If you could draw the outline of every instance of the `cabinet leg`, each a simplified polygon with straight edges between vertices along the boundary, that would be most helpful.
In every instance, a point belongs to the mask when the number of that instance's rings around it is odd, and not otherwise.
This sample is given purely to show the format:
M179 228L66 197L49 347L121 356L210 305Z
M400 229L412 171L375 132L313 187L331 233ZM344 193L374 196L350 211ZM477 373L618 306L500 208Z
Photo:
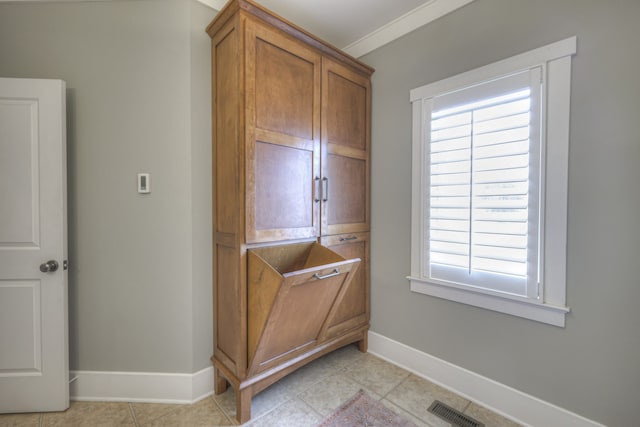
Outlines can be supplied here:
M368 349L368 334L366 330L363 335L363 337L358 343L357 342L359 351L363 353L366 353Z
M219 369L215 367L214 368L214 392L217 396L223 393L227 390L228 384L227 380L221 375Z
M251 417L251 399L252 397L250 389L244 389L236 392L236 417L240 425L249 421Z

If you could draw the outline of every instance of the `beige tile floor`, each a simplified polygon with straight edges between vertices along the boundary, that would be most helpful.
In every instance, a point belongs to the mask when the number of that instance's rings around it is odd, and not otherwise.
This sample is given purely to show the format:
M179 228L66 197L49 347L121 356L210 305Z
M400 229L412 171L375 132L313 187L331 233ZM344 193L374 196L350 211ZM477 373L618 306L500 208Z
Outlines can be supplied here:
M372 355L360 353L355 346L347 346L313 362L281 380L253 398L252 403L252 420L244 425L254 427L293 426L297 427L314 426L329 415L361 389L394 411L422 427L437 427L450 425L427 411L433 400L437 399L481 421L488 427L513 427L517 424L426 380ZM235 420L235 403L233 392L230 388L223 394L206 398L192 405L101 402L73 402L67 411L60 413L0 415L0 427L10 426L31 427L65 426L182 426L186 427L229 426L238 424Z

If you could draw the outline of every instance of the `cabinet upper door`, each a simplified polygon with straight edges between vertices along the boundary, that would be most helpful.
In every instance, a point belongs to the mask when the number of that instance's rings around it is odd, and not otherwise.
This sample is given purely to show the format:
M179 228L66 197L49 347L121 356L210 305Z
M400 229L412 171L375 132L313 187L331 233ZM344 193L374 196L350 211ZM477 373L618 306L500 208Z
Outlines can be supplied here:
M369 210L370 202L370 123L371 87L369 77L358 73L339 63L324 57L322 67L322 235L329 235L368 231L370 224Z
M320 82L321 60L318 53L277 30L254 21L248 21L246 35L246 99L246 208L246 238L248 243L315 237L319 235L320 221L320 204L317 195L320 171Z

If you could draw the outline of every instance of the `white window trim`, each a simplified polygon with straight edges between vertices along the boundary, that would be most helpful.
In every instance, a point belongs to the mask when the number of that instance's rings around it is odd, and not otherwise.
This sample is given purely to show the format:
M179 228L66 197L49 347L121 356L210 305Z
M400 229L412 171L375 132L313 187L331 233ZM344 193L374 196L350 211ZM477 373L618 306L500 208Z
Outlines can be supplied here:
M407 277L410 281L412 291L529 319L561 327L565 327L565 316L571 310L566 305L566 259L569 139L571 64L571 56L577 52L577 37L573 37L464 73L414 89L410 92L410 100L413 106L412 203L411 275ZM543 106L547 110L543 115L544 148L546 168L542 194L543 233L541 237L541 291L539 299L535 301L468 287L459 287L427 280L423 272L425 271L422 240L424 235L425 179L423 174L424 156L423 144L425 131L424 103L434 96L490 79L541 65L546 83Z

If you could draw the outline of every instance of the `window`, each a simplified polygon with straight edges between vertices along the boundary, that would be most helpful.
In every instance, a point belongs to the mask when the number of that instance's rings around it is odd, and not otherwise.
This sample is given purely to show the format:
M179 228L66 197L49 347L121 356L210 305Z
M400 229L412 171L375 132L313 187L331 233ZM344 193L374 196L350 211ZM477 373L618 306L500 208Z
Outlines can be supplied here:
M574 37L456 76L412 90L413 120L413 182L411 287L413 291L561 326L569 309L565 307L567 178L571 57L577 51Z

